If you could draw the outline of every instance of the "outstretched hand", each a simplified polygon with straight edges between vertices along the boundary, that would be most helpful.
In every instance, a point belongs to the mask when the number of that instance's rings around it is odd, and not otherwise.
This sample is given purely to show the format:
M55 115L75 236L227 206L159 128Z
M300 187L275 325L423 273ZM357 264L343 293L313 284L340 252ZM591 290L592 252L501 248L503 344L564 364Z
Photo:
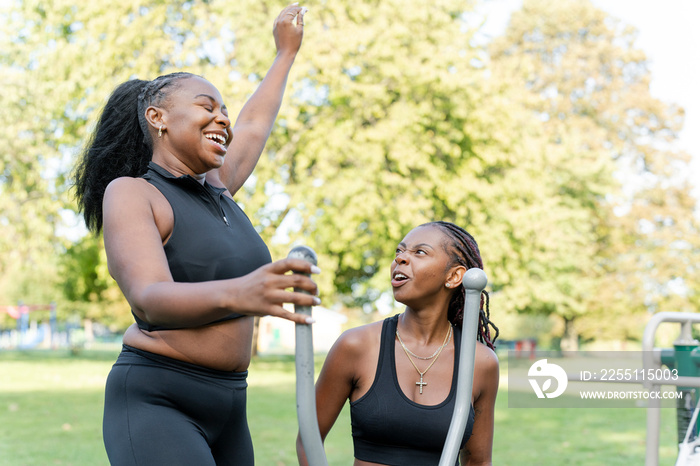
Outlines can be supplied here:
M296 3L284 8L274 22L273 33L278 54L283 53L289 53L295 55L300 48L303 36L304 16L307 10L305 7L301 7Z
M243 277L240 290L235 298L238 305L245 308L237 311L247 315L254 315L263 316L267 315L279 317L301 324L308 324L313 323L313 319L305 315L291 312L283 308L283 303L290 303L303 306L315 306L321 304L317 295L318 289L314 281L306 275L313 273L318 273L319 269L303 259L293 259L287 258L266 265ZM292 288L305 291L289 291ZM291 274L286 272L297 272Z

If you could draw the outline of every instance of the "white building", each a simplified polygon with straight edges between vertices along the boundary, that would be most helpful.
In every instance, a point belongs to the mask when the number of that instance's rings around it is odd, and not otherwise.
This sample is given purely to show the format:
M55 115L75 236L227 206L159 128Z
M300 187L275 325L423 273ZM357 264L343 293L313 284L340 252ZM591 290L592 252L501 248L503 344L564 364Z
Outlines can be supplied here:
M260 318L258 341L258 353L262 355L267 354L295 354L295 324L289 320L268 316ZM316 321L312 326L314 353L327 353L333 344L342 332L342 326L347 320L346 316L338 312L321 307L312 307L312 316ZM284 307L288 309L294 309L291 307Z

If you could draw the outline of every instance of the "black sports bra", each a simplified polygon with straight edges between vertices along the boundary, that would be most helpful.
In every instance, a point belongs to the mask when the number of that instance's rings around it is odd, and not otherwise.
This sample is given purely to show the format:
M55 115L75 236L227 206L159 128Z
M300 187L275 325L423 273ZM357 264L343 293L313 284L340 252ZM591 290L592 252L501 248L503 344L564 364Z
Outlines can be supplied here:
M356 458L365 461L398 466L417 466L438 465L454 410L461 337L461 329L453 326L455 351L453 378L450 392L446 399L438 405L428 406L416 403L406 397L399 385L395 363L395 335L398 319L397 315L386 319L383 323L379 359L375 379L368 392L359 399L350 403L353 441ZM462 440L462 447L471 435L474 422L474 412L472 406Z

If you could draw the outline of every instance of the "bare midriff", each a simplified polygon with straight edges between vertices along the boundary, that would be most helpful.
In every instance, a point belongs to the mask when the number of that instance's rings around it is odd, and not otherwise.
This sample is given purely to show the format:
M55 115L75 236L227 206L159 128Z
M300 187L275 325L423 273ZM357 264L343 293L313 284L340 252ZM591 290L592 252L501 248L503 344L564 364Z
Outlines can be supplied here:
M147 331L139 329L136 324L132 324L127 330L123 338L123 344L171 358L217 370L240 372L247 370L250 363L252 353L253 317L246 316L216 324L190 329Z

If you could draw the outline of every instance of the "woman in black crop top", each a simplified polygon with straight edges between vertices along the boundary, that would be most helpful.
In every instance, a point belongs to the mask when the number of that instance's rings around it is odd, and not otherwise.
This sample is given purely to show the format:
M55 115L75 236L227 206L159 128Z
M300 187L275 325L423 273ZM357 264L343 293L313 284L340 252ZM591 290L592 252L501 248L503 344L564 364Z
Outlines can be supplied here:
M321 435L325 439L346 401L350 401L355 465L429 466L438 465L454 408L464 297L462 277L469 268L483 268L478 246L471 235L456 225L445 222L433 222L416 227L398 245L391 271L391 282L395 299L406 306L404 312L385 320L345 331L330 350L316 385L317 413ZM488 294L483 292L479 321L472 396L472 410L463 436L459 460L462 465L491 465L494 426L494 409L499 380L498 363L493 344L499 332L489 319ZM298 439L297 450L300 464L307 465L302 445ZM492 339L490 327L496 332Z
M306 276L287 272L317 273L319 269L302 260L284 259L273 263L267 248L233 197L257 164L279 109L288 74L302 42L304 9L295 4L284 8L275 21L273 31L277 54L263 81L242 109L233 128L220 92L204 78L187 73L173 73L149 81L131 80L118 87L111 96L76 169L76 192L87 226L96 233L103 231L109 269L130 305L136 321L124 334L124 347L107 380L103 426L104 442L112 465L253 465L253 449L246 418L246 374L250 362L254 316L270 315L309 325L311 319L284 310L282 304L319 305L315 283ZM306 290L309 294L285 291L294 287Z

